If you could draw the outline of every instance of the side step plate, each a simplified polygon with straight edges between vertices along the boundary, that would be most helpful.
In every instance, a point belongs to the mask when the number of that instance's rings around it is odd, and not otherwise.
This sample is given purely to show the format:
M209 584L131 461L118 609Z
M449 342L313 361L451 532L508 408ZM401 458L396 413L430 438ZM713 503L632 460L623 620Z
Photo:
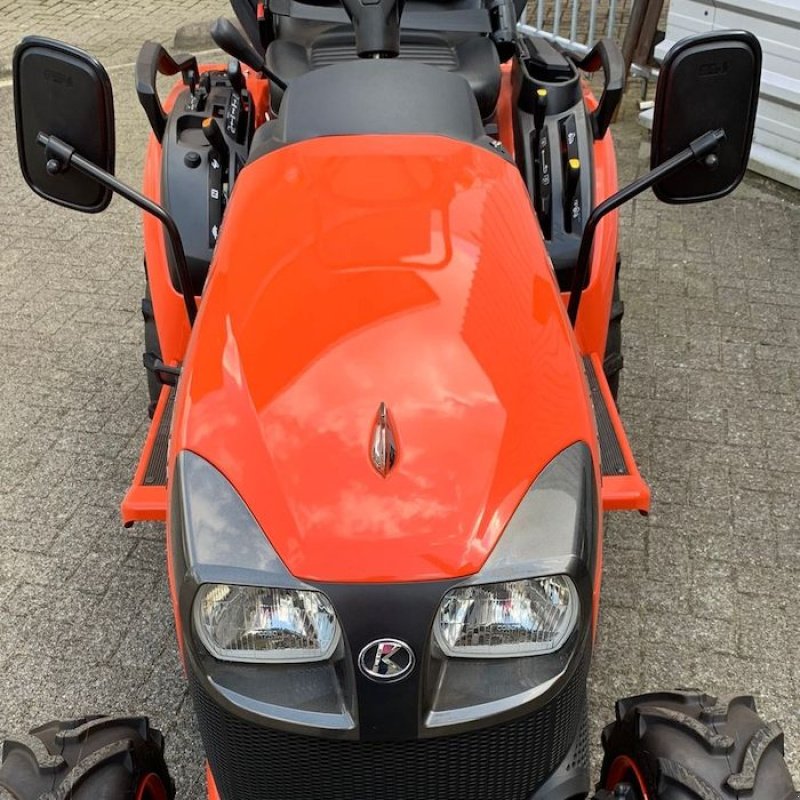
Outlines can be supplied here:
M138 521L166 521L166 492L168 449L175 392L173 387L163 386L142 451L132 484L121 505L121 513L123 524L127 527Z
M650 508L650 489L640 475L598 356L594 354L583 356L583 362L594 410L600 450L602 479L601 497L604 511L619 510L637 510L646 514Z

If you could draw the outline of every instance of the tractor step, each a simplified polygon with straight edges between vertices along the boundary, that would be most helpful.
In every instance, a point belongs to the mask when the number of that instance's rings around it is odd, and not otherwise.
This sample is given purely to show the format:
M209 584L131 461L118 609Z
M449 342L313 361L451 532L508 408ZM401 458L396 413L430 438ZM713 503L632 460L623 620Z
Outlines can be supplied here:
M121 506L122 523L127 527L138 521L166 521L166 494L168 450L174 403L175 387L164 386L158 400L131 487L126 494Z
M640 475L634 459L615 403L610 391L599 357L595 355L583 355L583 363L594 410L600 451L602 482L601 496L604 511L619 510L638 510L645 513L650 509L650 489Z

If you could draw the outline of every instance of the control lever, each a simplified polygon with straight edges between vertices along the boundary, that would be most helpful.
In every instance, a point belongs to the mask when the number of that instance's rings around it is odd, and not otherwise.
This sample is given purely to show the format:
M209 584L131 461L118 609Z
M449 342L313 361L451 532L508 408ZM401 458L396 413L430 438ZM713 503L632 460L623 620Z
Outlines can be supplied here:
M245 127L241 125L243 115L246 119L243 96L245 88L245 83L238 60L233 59L228 64L227 75L232 87L226 106L224 116L224 123L225 131L235 142L241 142L245 132Z
M575 116L570 116L565 120L560 122L562 145L564 152L564 171L565 181L564 204L564 213L565 229L569 232L579 232L582 226L582 200L580 190L581 164Z
M241 66L239 61L235 59L230 59L227 70L227 74L233 89L237 94L241 95L245 87L245 82L244 77L241 71Z
M264 67L264 58L258 53L254 47L228 19L220 17L213 24L210 31L212 39L222 50L258 72L262 72Z
M537 131L541 131L543 127L545 117L548 104L548 89L541 87L536 89L536 96L534 102L533 114L534 118L534 126Z
M224 51L261 74L265 75L283 91L287 88L287 83L266 66L265 60L228 19L220 17L213 24L210 31L213 41Z
M202 123L202 130L205 137L211 146L221 158L227 158L228 154L228 147L225 138L217 120L213 117L206 117Z

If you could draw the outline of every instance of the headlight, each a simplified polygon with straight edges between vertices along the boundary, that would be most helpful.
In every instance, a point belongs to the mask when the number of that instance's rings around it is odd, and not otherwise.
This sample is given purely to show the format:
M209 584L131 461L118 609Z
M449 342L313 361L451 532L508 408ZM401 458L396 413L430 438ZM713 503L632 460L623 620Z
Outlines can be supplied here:
M218 584L201 586L194 603L194 622L196 631L203 644L213 656L220 660L246 662L271 662L290 663L325 660L332 655L339 641L340 631L336 615L328 598L320 592L313 591Z
M514 657L550 653L559 649L574 629L578 616L578 598L574 583L564 575L456 588L445 596L439 608L434 627L434 636L439 646L445 654L454 657Z

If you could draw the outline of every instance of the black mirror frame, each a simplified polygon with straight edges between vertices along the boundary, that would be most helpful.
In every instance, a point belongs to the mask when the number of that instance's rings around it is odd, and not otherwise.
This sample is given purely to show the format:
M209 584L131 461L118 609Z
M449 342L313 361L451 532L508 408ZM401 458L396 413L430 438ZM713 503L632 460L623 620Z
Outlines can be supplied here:
M108 164L99 166L105 167L106 171L113 174L115 165L115 152L116 148L114 118L113 92L111 82L103 65L96 58L76 47L47 37L29 36L23 39L15 49L13 57L13 94L17 147L20 167L24 179L34 193L46 200L68 208L86 213L99 213L105 210L111 202L113 193L108 187L97 204L90 207L68 202L49 195L39 189L32 181L23 156L24 148L23 136L21 90L20 82L17 78L19 71L19 62L26 50L35 46L43 46L84 61L94 71L103 87L105 99L104 108L106 118L104 122L107 130L110 156ZM41 157L45 158L45 150L43 146ZM41 131L48 136L50 131Z
M676 43L670 50L665 58L661 71L662 75L667 74L671 63L688 49L695 46L700 42L712 44L718 41L737 41L749 45L755 56L757 72L761 76L762 60L762 50L759 40L753 33L743 30L716 30L687 37ZM756 120L760 84L758 80L754 84L754 96L750 100L751 112L747 130L747 154L743 161L743 167L734 183L717 193L679 198L660 192L658 183L653 186L654 193L660 201L669 204L678 205L716 200L725 196L735 190L746 173ZM656 155L661 147L659 137L664 125L663 116L666 105L658 102L657 94L652 127L651 154L651 170L658 166Z

